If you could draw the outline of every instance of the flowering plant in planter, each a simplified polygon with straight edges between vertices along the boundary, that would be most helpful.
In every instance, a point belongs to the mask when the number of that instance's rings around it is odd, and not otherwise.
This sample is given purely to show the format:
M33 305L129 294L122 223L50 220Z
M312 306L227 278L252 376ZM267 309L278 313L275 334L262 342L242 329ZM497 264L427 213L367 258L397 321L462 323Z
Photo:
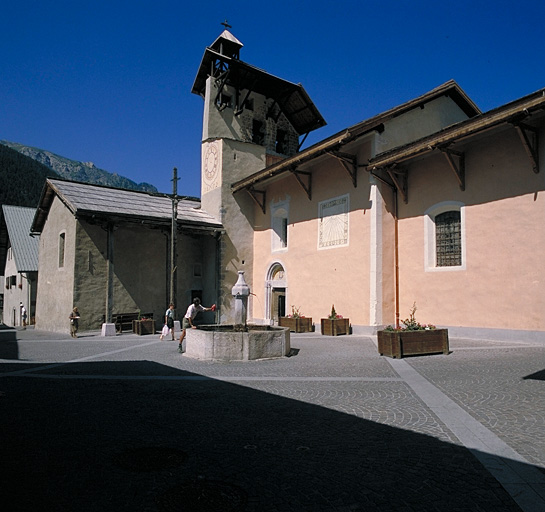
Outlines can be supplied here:
M401 321L404 327L400 326L395 327L389 324L384 330L389 331L411 331L428 330L432 330L436 329L436 326L432 324L420 324L415 318L415 314L417 310L416 303L415 301L410 311L409 318Z
M292 312L292 313L288 315L285 316L288 318L305 318L305 316L301 314L300 307L297 307L293 305L291 306Z
M341 319L343 318L342 315L337 314L333 303L332 307L330 315L329 313L328 319Z
M326 335L335 336L350 333L350 323L348 318L344 318L336 312L334 305L332 305L331 311L327 318L321 318L321 330L322 334Z
M380 355L396 358L413 355L422 355L440 353L449 354L448 329L437 329L433 324L421 324L415 319L416 303L413 303L409 318L402 321L403 327L400 326L396 327L388 326L383 330L377 332L378 350Z
M299 333L304 332L310 332L314 330L312 322L312 318L308 318L301 314L300 308L293 305L291 307L292 311L291 314L279 318L279 326L288 327L291 331Z

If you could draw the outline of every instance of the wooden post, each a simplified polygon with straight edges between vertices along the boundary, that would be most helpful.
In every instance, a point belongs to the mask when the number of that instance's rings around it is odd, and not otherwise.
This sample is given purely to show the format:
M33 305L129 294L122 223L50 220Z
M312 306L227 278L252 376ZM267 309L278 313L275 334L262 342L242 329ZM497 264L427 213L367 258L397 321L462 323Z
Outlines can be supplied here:
M107 252L106 256L107 270L107 285L105 311L105 323L111 323L112 318L113 296L114 266L114 227L113 223L108 223L107 230Z
M177 183L178 179L177 174L177 168L173 167L173 179L172 210L171 233L171 255L170 259L171 263L170 276L170 303L175 304L176 292L176 280L177 258L177 207L178 203L177 192Z

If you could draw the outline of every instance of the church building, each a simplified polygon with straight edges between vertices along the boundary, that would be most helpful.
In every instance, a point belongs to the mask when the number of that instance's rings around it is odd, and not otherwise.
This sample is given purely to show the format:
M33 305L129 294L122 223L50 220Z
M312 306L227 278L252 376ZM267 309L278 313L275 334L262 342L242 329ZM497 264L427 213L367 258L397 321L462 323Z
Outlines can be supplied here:
M204 99L202 146L202 208L225 228L219 253L219 296L225 302L220 321L229 322L230 289L241 269L251 289L250 314L254 323L275 324L295 308L319 325L332 309L350 320L353 333L372 333L382 326L399 324L416 305L418 322L449 327L454 335L477 336L540 336L545 329L544 266L545 175L542 164L545 91L540 91L484 114L452 79L417 98L335 134L303 150L299 149L307 134L326 123L302 86L279 78L240 60L241 43L227 29L205 51L191 91Z
M202 320L207 323L234 323L232 288L242 270L251 291L248 307L249 322L276 326L281 318L295 311L312 318L317 331L332 309L349 320L353 334L372 334L386 325L399 325L416 306L416 321L448 328L452 336L519 339L543 337L545 330L545 229L545 175L544 168L545 88L483 114L457 83L452 79L401 105L356 124L302 150L307 135L327 124L302 85L277 77L240 59L243 44L226 29L204 52L191 92L203 98L201 199L133 192L59 180L48 180L30 230L40 236L36 328L68 331L67 317L74 304L82 311L82 329L95 329L116 313L152 312L159 328L170 297L176 297L178 318L195 295L218 308Z

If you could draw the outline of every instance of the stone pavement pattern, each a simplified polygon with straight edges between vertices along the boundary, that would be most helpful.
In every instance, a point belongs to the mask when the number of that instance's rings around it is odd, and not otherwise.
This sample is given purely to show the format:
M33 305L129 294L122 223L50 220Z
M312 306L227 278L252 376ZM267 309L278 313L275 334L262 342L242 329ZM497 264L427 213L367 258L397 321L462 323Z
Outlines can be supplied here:
M507 449L518 461L505 460L536 477L535 490L545 492L545 343L451 340L451 354L408 358L399 361L379 356L373 338L360 336L327 337L313 334L291 335L295 356L276 360L233 363L213 363L190 359L176 352L177 343L148 336L123 335L107 339L90 332L75 341L66 335L41 333L31 330L19 331L17 343L0 342L0 414L2 418L1 461L5 476L0 483L4 500L17 504L9 510L102 511L236 510L247 511L495 511L544 510L545 495L526 502L517 497L517 488L507 490L493 474L498 458L469 447L464 427L483 427L483 442ZM431 402L443 397L438 407Z

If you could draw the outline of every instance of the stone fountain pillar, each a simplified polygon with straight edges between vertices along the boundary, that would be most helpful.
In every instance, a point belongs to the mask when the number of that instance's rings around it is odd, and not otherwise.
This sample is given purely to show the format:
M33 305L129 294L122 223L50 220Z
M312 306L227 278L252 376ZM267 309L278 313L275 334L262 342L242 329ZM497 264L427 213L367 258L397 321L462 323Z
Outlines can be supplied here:
M238 279L232 290L232 294L235 300L234 316L235 320L235 325L241 325L246 326L247 322L247 309L248 297L250 293L250 289L244 278L244 271L238 271Z
M184 355L202 360L219 361L244 361L269 359L287 356L290 352L290 333L288 328L283 327L247 325L247 306L250 289L245 280L243 271L239 271L237 281L231 290L235 302L234 307L235 325L202 325L195 329L188 329L186 335L186 351Z

